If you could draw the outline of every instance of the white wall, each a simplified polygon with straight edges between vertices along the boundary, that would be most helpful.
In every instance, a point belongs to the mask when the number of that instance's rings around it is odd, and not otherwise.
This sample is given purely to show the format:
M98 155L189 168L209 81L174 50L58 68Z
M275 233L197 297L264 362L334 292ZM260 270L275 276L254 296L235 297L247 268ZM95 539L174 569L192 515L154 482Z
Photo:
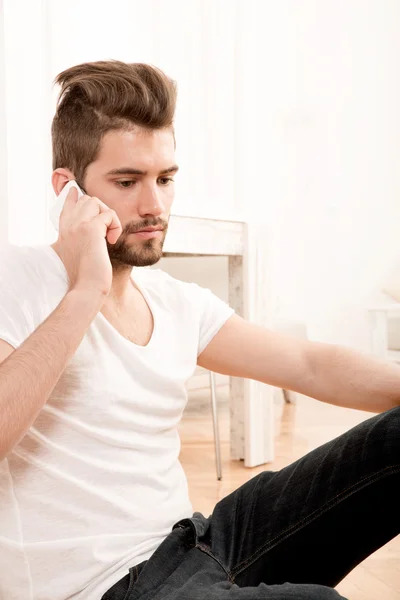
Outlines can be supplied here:
M260 15L257 35L265 65L260 74L264 81L262 97L265 119L262 132L266 139L271 135L276 154L275 162L265 167L265 199L273 192L278 229L275 249L277 254L276 284L283 312L306 318L311 336L323 340L348 344L362 348L368 348L368 334L363 307L368 297L379 289L379 282L388 263L399 250L400 212L400 3L396 0L295 0L291 1L258 3Z
M7 160L7 200L9 237L11 242L29 244L44 240L47 231L46 222L47 211L46 206L51 171L50 156L50 133L49 129L51 80L48 71L48 58L47 27L45 3L40 0L3 0L2 11L4 26L5 82L1 92L5 101Z
M7 157L6 134L5 100L5 96L1 91L5 89L5 71L4 48L4 23L2 7L2 0L0 0L0 131L4 133L0 137L0 244L8 242L8 215L6 197L7 199Z

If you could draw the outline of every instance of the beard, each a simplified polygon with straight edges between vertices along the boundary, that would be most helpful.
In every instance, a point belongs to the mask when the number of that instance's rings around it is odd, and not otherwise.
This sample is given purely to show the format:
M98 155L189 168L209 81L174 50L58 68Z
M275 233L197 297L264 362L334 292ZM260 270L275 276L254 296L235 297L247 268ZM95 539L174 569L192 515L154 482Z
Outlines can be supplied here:
M160 219L146 219L139 223L131 223L125 226L120 236L115 244L109 244L107 241L107 247L111 263L115 270L128 267L142 267L154 265L162 258L163 248L168 227L168 222ZM128 241L128 236L131 234L148 227L159 227L163 227L160 238L144 240L137 239L134 243Z

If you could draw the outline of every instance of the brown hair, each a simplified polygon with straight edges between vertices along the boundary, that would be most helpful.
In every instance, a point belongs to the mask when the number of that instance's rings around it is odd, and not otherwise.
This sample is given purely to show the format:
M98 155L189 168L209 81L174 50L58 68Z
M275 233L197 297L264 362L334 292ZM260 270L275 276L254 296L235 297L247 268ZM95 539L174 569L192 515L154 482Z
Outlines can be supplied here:
M61 167L70 169L74 174L78 182L83 182L87 166L97 158L102 138L107 131L118 129L131 129L135 127L151 130L173 127L177 93L176 83L155 66L142 63L127 63L111 60L86 63L74 66L60 73L55 79L55 83L61 86L56 112L52 124L53 170Z

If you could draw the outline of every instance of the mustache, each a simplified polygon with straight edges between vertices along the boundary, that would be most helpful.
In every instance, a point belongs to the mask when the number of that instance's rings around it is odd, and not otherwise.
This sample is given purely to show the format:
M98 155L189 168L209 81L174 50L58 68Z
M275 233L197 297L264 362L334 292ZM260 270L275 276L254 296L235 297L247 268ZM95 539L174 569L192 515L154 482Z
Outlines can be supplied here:
M129 223L123 228L122 235L128 235L149 227L162 227L165 231L168 227L168 222L162 219L156 218L149 218L142 221L134 223L135 222Z

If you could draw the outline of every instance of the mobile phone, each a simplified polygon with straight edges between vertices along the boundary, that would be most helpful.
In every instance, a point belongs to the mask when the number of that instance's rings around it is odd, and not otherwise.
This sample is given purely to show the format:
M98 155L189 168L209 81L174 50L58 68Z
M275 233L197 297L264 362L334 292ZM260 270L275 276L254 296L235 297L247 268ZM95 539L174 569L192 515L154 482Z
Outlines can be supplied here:
M56 231L59 231L59 225L60 215L62 211L66 198L71 188L74 187L78 190L78 198L84 195L84 193L77 184L75 180L70 180L64 187L61 192L56 198L55 202L51 208L50 213L50 219Z

